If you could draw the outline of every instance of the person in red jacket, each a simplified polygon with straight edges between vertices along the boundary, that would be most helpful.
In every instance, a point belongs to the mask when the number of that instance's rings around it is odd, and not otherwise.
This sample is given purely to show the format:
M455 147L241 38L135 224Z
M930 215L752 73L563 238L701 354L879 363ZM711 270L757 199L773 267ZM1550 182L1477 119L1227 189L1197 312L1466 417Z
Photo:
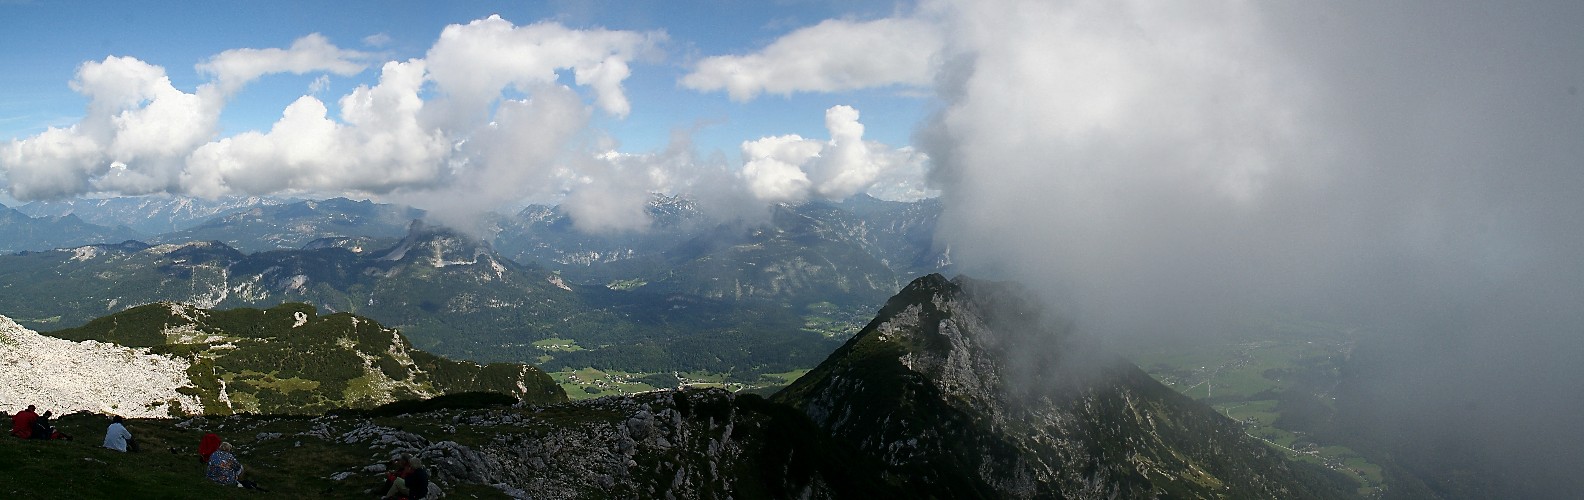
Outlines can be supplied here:
M28 439L32 437L33 431L33 424L38 418L34 405L29 405L26 409L12 416L13 426L11 432L13 435L23 439Z
M216 433L207 433L201 437L199 448L199 459L200 463L207 465L212 454L219 449L222 442L221 438Z

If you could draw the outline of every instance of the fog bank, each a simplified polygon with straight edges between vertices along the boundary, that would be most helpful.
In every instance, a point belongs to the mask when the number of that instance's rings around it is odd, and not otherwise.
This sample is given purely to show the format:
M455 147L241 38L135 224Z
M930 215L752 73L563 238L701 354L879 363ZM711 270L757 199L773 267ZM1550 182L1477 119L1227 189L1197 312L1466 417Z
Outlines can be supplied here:
M938 80L945 105L918 135L946 202L941 236L964 271L1023 280L1073 312L1080 329L1114 337L1211 335L1246 315L1275 312L1369 328L1384 338L1373 348L1391 352L1372 371L1372 389L1391 402L1375 423L1426 439L1465 439L1487 447L1496 462L1547 493L1576 485L1584 432L1565 423L1584 409L1575 381L1584 375L1584 325L1577 310L1584 301L1584 95L1583 6L1575 3L1448 6L1436 3L1268 5L1236 3L1030 2L935 4L953 48Z

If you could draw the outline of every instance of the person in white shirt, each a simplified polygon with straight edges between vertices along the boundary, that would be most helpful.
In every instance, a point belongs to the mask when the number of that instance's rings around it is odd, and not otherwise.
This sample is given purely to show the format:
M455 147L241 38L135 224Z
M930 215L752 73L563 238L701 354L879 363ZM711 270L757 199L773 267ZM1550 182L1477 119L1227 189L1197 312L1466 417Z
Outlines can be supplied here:
M133 437L129 430L123 425L123 418L119 416L114 416L107 430L103 445L106 448L127 453L130 444L132 449L135 451L136 447L133 443Z

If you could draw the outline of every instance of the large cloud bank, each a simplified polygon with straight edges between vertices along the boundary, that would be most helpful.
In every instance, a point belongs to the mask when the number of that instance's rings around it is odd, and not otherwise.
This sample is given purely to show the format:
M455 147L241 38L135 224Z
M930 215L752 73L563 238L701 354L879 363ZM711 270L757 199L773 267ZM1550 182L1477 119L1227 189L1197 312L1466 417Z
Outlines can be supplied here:
M1574 64L1584 47L1564 42L1584 10L1573 6L1444 10L1414 3L1329 10L1222 2L1184 6L1144 2L997 2L935 5L953 52L938 78L945 106L920 135L949 208L944 227L956 258L987 268L999 266L1071 296L1091 319L1117 331L1216 329L1228 313L1277 308L1371 324L1404 326L1452 310L1483 310L1499 303L1584 298L1584 274L1575 260L1584 253L1584 235L1572 214L1584 213L1584 139L1584 67ZM1539 335L1540 323L1519 322L1497 335L1510 351Z
M917 135L945 204L940 237L967 272L1016 278L1044 291L1089 331L1112 337L1212 335L1251 315L1285 314L1367 328L1374 358L1350 367L1368 375L1373 434L1425 449L1470 449L1521 495L1553 496L1578 489L1584 433L1569 421L1584 412L1576 381L1584 377L1584 222L1584 65L1577 27L1584 24L1584 7L1570 3L1474 6L1416 2L1332 5L1010 0L991 2L928 1L893 20L828 23L791 33L757 53L705 59L683 82L691 88L726 91L733 97L933 83L943 105ZM765 197L817 189L808 172L783 166L809 155L804 141L770 137L745 146L755 192ZM912 57L895 57L864 43L888 37L908 41ZM886 26L928 26L898 34Z
M1048 293L1087 330L1113 336L1211 334L1250 314L1283 313L1365 327L1380 336L1371 348L1390 362L1356 368L1370 371L1379 433L1432 450L1457 441L1529 494L1552 495L1577 489L1584 433L1566 421L1584 412L1576 381L1583 377L1584 229L1584 95L1584 45L1575 42L1584 11L1578 4L1455 7L1426 3L1315 5L1014 0L995 2L927 2L901 19L929 23L942 42L916 45L939 53L916 59L944 102L918 136L946 205L940 236L967 271L1020 279ZM793 34L760 53L706 61L685 83L747 99L761 92L821 91L859 84L890 85L927 79L906 70L895 80L766 77L802 67L862 67L866 51L845 49L823 56L779 49ZM765 142L763 192L813 185L777 164L804 152Z
M665 151L628 153L598 147L600 134L592 125L595 112L621 119L633 111L623 85L637 64L662 59L665 33L569 28L550 21L520 26L494 16L446 28L423 57L377 64L371 54L340 48L318 33L302 37L287 48L230 49L197 64L198 72L214 79L189 93L173 87L163 68L127 56L83 63L71 85L90 100L82 122L0 145L0 167L12 196L25 201L95 193L132 195L165 192L202 196L343 193L384 198L423 206L446 222L465 227L483 213L523 202L565 200L579 226L588 229L641 229L648 224L642 208L653 192L684 193L712 202L720 213L753 213L744 207L820 196L837 200L870 189L896 197L921 197L924 155L864 140L857 109L840 105L827 112L830 141L781 136L744 142L747 168L730 168L721 161L702 161L683 136ZM288 105L270 129L219 137L218 120L229 99L248 83L276 73L353 75L374 68L379 78L331 102L307 94ZM805 184L787 184L786 177L802 179Z

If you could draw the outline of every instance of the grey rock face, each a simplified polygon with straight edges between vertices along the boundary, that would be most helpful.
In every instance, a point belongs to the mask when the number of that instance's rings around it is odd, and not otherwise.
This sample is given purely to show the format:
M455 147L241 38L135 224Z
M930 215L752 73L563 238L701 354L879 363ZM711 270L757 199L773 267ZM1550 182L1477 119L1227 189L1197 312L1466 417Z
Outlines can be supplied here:
M429 468L432 477L446 482L467 482L488 484L497 483L497 471L500 467L487 455L476 452L470 448L451 441L441 441L426 447L417 454Z
M556 499L589 498L685 498L842 497L822 475L817 454L799 449L807 443L786 443L787 449L765 446L766 437L786 429L785 417L796 413L768 414L753 405L769 405L757 396L747 401L719 388L648 393L539 407L530 406L435 410L383 418L331 414L311 418L304 430L291 435L301 442L322 442L368 450L370 462L356 468L324 472L331 481L358 482L388 472L388 460L407 453L419 458L430 473L432 498L463 483L489 485L514 498ZM263 432L270 420L249 416L190 419L183 428L241 433L254 439L240 446L280 439L285 433ZM812 428L798 416L805 432Z

